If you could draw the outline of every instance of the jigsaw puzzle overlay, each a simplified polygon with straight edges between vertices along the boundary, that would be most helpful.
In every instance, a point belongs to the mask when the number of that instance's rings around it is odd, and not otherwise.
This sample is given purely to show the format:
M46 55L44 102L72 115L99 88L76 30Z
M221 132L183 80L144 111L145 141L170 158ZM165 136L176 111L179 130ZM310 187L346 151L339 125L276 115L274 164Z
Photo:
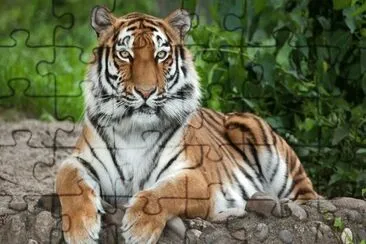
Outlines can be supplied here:
M246 208L247 214L238 218L233 216L221 223L213 223L201 218L185 219L165 229L159 243L299 243L356 243L366 240L366 175L365 171L366 159L366 45L364 1L324 1L320 4L313 1L270 0L209 1L169 0L149 1L72 1L55 0L51 1L36 1L31 4L5 1L1 19L0 124L0 243L63 243L59 198L55 194L56 173L60 165L75 149L76 141L82 133L82 120L84 111L83 86L89 82L85 77L86 67L95 60L97 40L94 30L90 26L90 11L96 5L107 6L116 17L135 11L147 13L163 18L176 9L188 9L192 23L184 44L192 52L202 89L202 105L221 112L252 112L266 120L294 149L300 158L318 193L327 198L342 197L334 200L313 200L301 206L285 199L275 199L269 195L259 193L249 198ZM102 230L99 235L100 243L124 243L122 221L127 207L114 199L129 201L134 195L113 196L111 201L104 193L102 223ZM210 189L223 183L216 182L207 187L207 194L190 198L187 193L198 186L186 179L182 188L187 194L179 197L187 211L189 202L210 200ZM217 151L204 144L188 145L195 150L200 150L213 162L221 162L229 145L224 143ZM153 212L145 210L145 214L155 216L162 212L163 201L172 201L171 195L159 198ZM141 137L163 140L162 131L145 131ZM202 128L204 120L189 126L198 131ZM11 118L13 111L21 111L17 122ZM112 150L122 151L127 149L113 145ZM238 148L251 145L237 143Z

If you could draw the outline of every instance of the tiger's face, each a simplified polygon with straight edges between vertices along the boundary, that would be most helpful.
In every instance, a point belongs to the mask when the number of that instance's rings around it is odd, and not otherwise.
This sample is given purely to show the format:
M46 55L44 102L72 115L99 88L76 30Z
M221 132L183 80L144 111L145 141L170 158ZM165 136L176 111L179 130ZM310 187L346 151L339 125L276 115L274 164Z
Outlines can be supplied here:
M178 10L169 15L165 20L139 13L132 13L118 18L113 16L106 8L96 7L93 11L91 20L92 26L97 33L99 44L96 55L96 61L91 64L88 75L87 110L89 117L101 125L107 126L111 123L129 122L135 126L147 128L152 125L158 126L166 122L175 122L182 123L198 107L200 94L198 80L189 51L184 47L183 38L189 29L191 23L187 12L183 10Z

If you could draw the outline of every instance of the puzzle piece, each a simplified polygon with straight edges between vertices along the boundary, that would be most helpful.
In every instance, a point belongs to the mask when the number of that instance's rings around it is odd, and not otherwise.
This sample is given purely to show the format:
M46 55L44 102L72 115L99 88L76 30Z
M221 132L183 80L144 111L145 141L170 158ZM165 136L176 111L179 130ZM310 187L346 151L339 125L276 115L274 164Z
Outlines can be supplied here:
M231 1L188 1L140 1L137 5L124 1L107 0L86 2L80 9L80 4L74 1L63 1L37 2L31 7L39 10L38 14L28 10L20 12L18 3L5 3L7 11L15 13L7 16L1 28L0 51L3 71L0 75L0 107L5 111L13 107L27 109L42 107L45 111L29 111L53 120L77 122L83 107L82 85L91 81L84 80L84 69L95 54L95 36L89 24L89 10L96 4L106 5L116 16L136 10L165 16L177 7L192 9L190 16L194 22L191 28L191 35L186 45L193 53L203 88L203 105L222 111L250 111L260 115L291 144L300 157L317 188L326 195L335 195L339 192L365 197L366 193L353 192L356 178L359 189L366 181L363 169L351 168L365 161L366 136L364 101L365 88L354 84L365 83L366 73L365 58L366 42L356 42L362 38L363 29L357 26L355 17L350 17L354 7L343 10L340 17L330 4L326 9L347 22L342 28L354 28L349 32L343 31L330 22L337 19L316 11L313 4L306 1L253 1L249 0ZM29 120L19 123L0 123L0 243L60 242L62 238L59 200L53 195L55 174L60 162L76 149L75 142L81 132L79 124L54 122L47 124ZM332 206L333 202L326 202L327 211L323 211L319 203L278 210L277 206L290 206L286 203L276 204L267 214L267 219L250 212L239 218L235 217L236 210L232 211L233 217L220 224L212 224L201 219L185 220L186 231L175 236L166 229L160 242L189 243L212 243L275 242L334 243L340 240L344 225L351 228L354 241L366 240L366 234L359 226L365 227L365 203L352 200L352 204ZM103 243L113 243L122 242L121 230L122 220L125 208L116 201L104 202L103 229L100 236ZM212 162L212 168L221 163L232 145L221 143L216 149L205 143L192 143L187 146L188 150L201 150L203 155ZM185 213L189 202L210 200L211 188L222 187L223 181L210 183L202 197L183 196ZM154 203L146 199L144 210L151 204L156 204L153 212L143 211L148 215L155 216L163 211L162 202L172 200L173 196L166 194ZM160 130L149 130L140 134L144 141L154 137L157 142L164 136ZM198 131L208 124L208 118L203 117L189 124L188 128ZM269 199L253 199L253 205L268 211ZM186 180L184 184L186 193L198 186ZM127 149L116 146L114 138L110 149L120 153ZM342 177L351 182L333 187ZM322 180L324 171L338 172ZM131 199L134 195L119 195L115 199ZM235 146L245 148L249 144L236 141ZM198 160L193 168L202 167L202 161ZM276 210L282 218L274 220ZM336 5L338 1L329 1ZM316 39L312 37L319 32Z

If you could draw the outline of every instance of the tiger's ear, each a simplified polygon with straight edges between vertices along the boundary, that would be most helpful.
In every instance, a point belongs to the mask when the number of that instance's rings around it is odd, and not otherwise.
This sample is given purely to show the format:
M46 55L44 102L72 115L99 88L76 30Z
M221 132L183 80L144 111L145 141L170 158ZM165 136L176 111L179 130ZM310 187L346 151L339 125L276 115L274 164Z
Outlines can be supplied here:
M164 20L167 23L174 29L181 39L183 39L191 27L191 20L189 14L186 10L182 9L178 9L167 16Z
M109 9L106 8L101 6L97 6L92 9L91 18L91 25L96 32L98 37L105 31L110 27L111 27L116 20L116 19L112 14Z

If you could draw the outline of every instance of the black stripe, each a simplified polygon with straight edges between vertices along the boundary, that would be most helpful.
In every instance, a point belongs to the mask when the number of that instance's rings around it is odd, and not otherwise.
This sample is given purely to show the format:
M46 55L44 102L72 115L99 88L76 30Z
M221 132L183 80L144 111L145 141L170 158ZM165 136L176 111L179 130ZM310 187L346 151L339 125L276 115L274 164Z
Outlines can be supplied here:
M129 32L127 31L132 31L138 28L135 26L131 26L133 27L130 27L125 31Z
M185 78L187 77L187 68L183 65L182 64L181 69Z
M151 167L151 169L145 178L141 180L139 186L140 190L144 188L144 184L149 180L152 174L152 173L155 169L162 152L166 145L169 141L175 134L178 130L181 125L178 125L170 131L168 135L163 139L161 138L162 142L158 147L153 157L153 161L152 159L153 164ZM159 142L155 143L158 144Z
M245 190L239 181L235 174L233 174L233 176L239 187L241 191L242 199L247 200L245 201L249 200L249 197Z
M248 125L242 123L234 122L235 123L230 123L230 125L235 126L236 126L236 129L239 129L242 133L246 133L249 134L250 138L252 142L255 142L256 140L255 136L251 128L247 126ZM258 145L259 145L259 143L255 143ZM249 137L248 140L249 142Z
M279 167L280 160L279 159L279 155L277 150L275 150L276 155L277 159L275 167L270 177L269 182L271 184L274 178L278 171ZM287 156L286 158L286 164L287 162Z
M119 35L120 32L118 31L114 31L113 38L112 36L112 41L114 44L115 47L115 44Z
M132 102L138 100L136 98L132 98L128 96L122 95L121 98L126 99L124 100L131 101Z
M184 150L185 149L181 149L178 153L171 158L164 167L158 174L156 180L157 181L158 181L160 177L175 161Z
M242 150L236 145L232 142L227 134L224 135L226 136L228 143L229 141L229 144L242 158L244 162L247 165L255 172L256 172L255 168L249 163L250 161L247 156L243 150ZM240 165L239 163L238 165Z
M269 157L272 159L273 152L272 151L271 144L269 142L269 138L263 125L264 122L259 119L256 117L254 117L254 120L257 121L258 124L261 132L264 143L263 143L266 148L267 152L269 153ZM264 176L262 171L261 173L268 184L265 174ZM275 148L277 155L278 156L277 149ZM268 167L267 166L266 171L268 170ZM267 163L270 165L270 162ZM265 127L268 128L268 126ZM271 182L271 181L272 180L268 181ZM270 131L272 131L271 129ZM278 159L278 157L276 158Z
M110 147L109 143L107 142L112 141L108 138L106 138L107 136L103 133L101 137L104 141L107 147L110 154L115 167L116 167L117 170L119 175L120 175L122 181L123 181L124 183L125 179L122 169L120 168L115 156L116 147L115 142L115 140L113 140L113 147ZM113 127L113 135L115 135L116 134L114 126ZM102 136L105 135L104 137Z
M167 83L171 83L171 82L176 80L176 78L178 75L178 70L176 70L175 73L167 78Z
M176 76L174 81L172 85L169 88L169 90L173 88L178 82L179 78L179 65L178 54L179 56L178 51L178 50L179 49L175 48L175 52L176 72L175 71Z
M264 145L268 147L269 147L270 144L269 143L268 137L264 127L263 128L262 121L261 122L258 118L254 117L252 118L258 123L264 142Z
M241 165L240 163L237 163L234 156L230 151L222 149L227 156L227 157L231 159L231 160L240 170L244 175L246 177L252 182L255 188L256 188L259 192L260 188L251 175L247 172L245 170ZM244 153L244 152L240 151L239 153L241 154L245 163L249 161L247 157ZM259 176L255 169L249 164L245 164L247 165L253 170L257 177ZM210 114L206 112L205 114L208 115L215 123L215 120L213 120L213 116ZM204 119L212 128L213 126L208 120ZM208 130L213 134L212 131L211 132L208 126L207 129ZM227 170L226 170L227 174L229 174ZM231 181L231 177L227 177L230 179ZM242 154L240 153L242 152ZM226 167L224 168L226 169Z
M107 149L112 159L114 165L122 181L125 181L125 178L122 170L119 166L116 159L115 155L115 151L114 153L116 147L110 147L109 143L108 142L110 141L106 134L104 132L102 128L103 127L100 127L95 119L96 118L91 118L89 115L88 117L91 123L94 127L96 131L100 137L106 145L106 149ZM97 117L96 115L95 117Z
M114 75L110 74L108 67L109 59L110 49L111 48L107 47L104 49L106 50L105 53L105 76L108 84L110 85L112 89L117 91L117 89L113 84L111 80L115 80L114 81L119 77L116 75Z
M128 25L132 25L135 24L135 23L140 21L144 19L140 17L137 18L132 20L131 19L128 23Z
M251 153L253 157L258 170L259 174L257 174L257 178L258 177L260 182L263 184L263 180L266 181L265 177L264 176L260 162L258 156L258 152L255 146L250 142L249 141L248 145Z
M110 175L109 174L109 173L103 162L102 162L96 154L94 150L91 146L87 139L86 138L85 136L84 139L86 143L94 158L97 159L97 160L103 167L107 173L107 174L109 177L110 182L113 184L113 182Z
M199 168L203 165L204 160L203 145L199 145L200 149L200 159L198 163L197 165L196 163L196 165L184 168L182 169L188 169L193 170ZM196 145L195 147L197 147ZM205 178L205 175L204 176Z
M144 17L138 17L135 19L130 20L128 23L128 25L132 25L136 23L136 22L140 22L141 20L140 27L141 28L145 27L149 27L144 25L143 27L141 25L143 20L144 21L152 25L154 25L154 26L159 24L158 22L154 22L153 20L146 19L145 15Z
M258 153L256 147L253 143L253 142L249 140L247 144L254 160L257 168L257 170L256 170L252 167L251 163L247 164L248 166L252 168L256 175L259 181L263 184L263 180L266 181L265 177L264 176L263 171L261 167L260 161L258 157ZM238 123L233 123L233 124L238 126L238 130L239 128L244 134L244 132L249 134L253 141L255 141L255 137L253 132L247 125ZM243 158L244 162L250 162L250 161L245 153L245 150L242 150L229 139L230 143Z
M185 60L185 53L184 49L182 45L177 45L178 49L179 47L180 56L181 60Z
M118 124L121 120L131 117L133 115L134 109L130 107L126 107L126 110L123 115L118 118L113 120L114 122L118 122Z
M119 40L119 45L123 45L127 46L128 43L127 43L131 38L131 36L127 35L129 36L125 36L122 40Z
M262 190L259 185L255 182L254 178L247 172L246 171L241 165L238 165L239 170L242 172L242 175L243 173L245 177L252 182L254 187L255 187L257 191L262 191Z
M210 128L211 127L206 127L206 128L210 133L207 135L215 141L218 145L223 145L223 140L220 141L221 138L217 137L214 133ZM231 162L235 161L233 160L234 159L233 155L229 153L226 149L220 146L219 147L220 150L225 153L228 158ZM227 168L225 163L222 163L222 165L226 174L228 179L232 182L232 176L229 172ZM213 150L213 147L210 147L208 153L207 151L207 155L209 154L210 150ZM210 124L204 117L203 119L210 125ZM239 165L235 163L237 162L234 162L234 165ZM220 160L224 159L223 158L223 154L222 157ZM214 128L213 126L212 128Z
M96 171L91 165L91 164L82 158L77 156L76 158L89 172L89 173L93 174L90 176L100 184L100 179Z
M113 59L112 57L113 61L113 63L115 67L119 67L119 66L116 60L120 60L120 59L115 52L115 50L112 55L113 55Z
M170 45L168 41L167 41L162 44L160 45L163 47L169 47Z
M251 162L250 161L244 151L243 151L228 138L229 145L242 157L244 163L252 169L258 178L258 173L249 162ZM248 174L240 164L237 164L237 165L241 171L242 171L245 176L249 175ZM259 189L258 185L253 181L252 181L256 188ZM251 176L249 177L252 179L254 179Z
M295 185L293 180L292 183L290 187L287 191L282 194L285 198L286 197L293 191Z
M102 66L102 62L104 47L102 46L97 48L98 62L98 66L97 71L99 76L101 74Z
M217 113L213 114L210 113L209 110L202 110L203 114L207 115L213 122L214 123L208 123L217 128L220 128L216 130L222 129L222 127L220 125L224 124L223 118L222 117L220 118L219 119L215 118L215 116L219 116L220 117L220 114ZM207 122L208 122L205 118L204 120ZM221 122L220 120L221 119Z
M182 100L186 100L192 93L194 89L192 84L186 84L180 88L179 89L176 93L169 97L168 96L168 100L175 99Z

